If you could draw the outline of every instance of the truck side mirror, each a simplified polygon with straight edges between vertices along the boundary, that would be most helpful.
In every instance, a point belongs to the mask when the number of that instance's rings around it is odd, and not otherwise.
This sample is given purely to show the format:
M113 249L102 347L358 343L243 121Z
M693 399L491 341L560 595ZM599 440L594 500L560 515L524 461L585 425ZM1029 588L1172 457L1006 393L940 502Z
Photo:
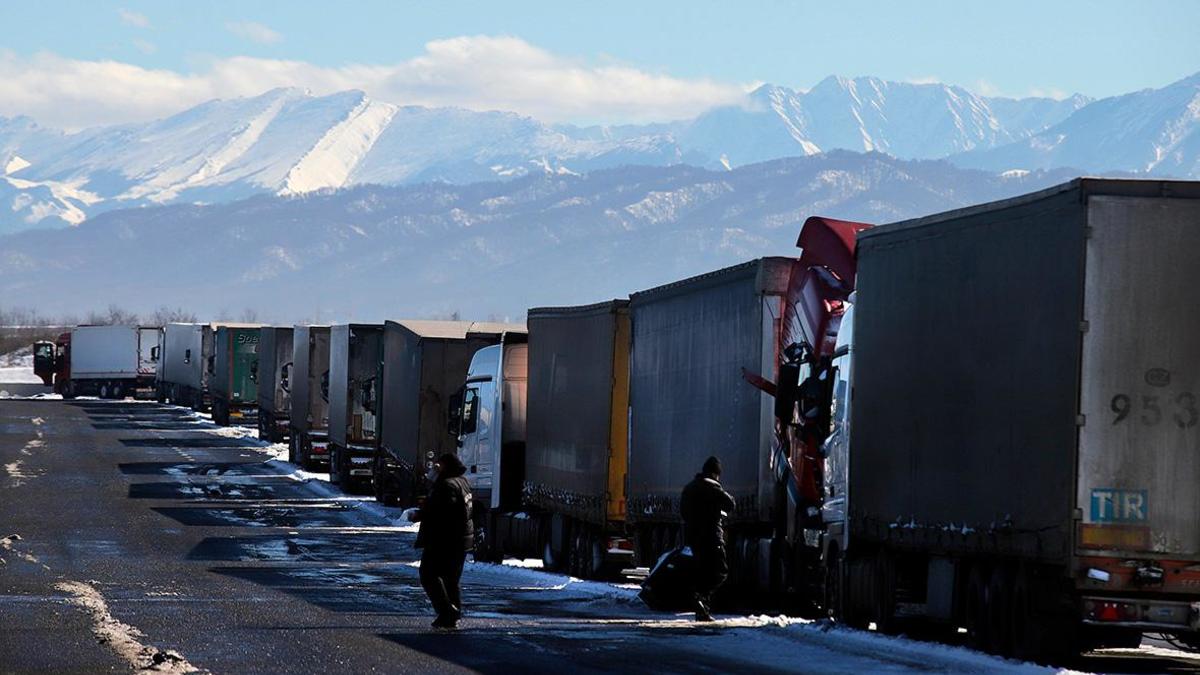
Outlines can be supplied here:
M191 349L185 349L184 364L191 364L192 351Z
M447 413L448 422L447 433L453 436L459 435L462 407L462 389L450 396Z
M796 362L783 363L779 368L777 387L774 404L774 411L775 417L785 424L794 421L795 407L799 393L800 364Z
M283 391L290 393L290 371L293 365L293 362L289 362L284 364L281 370L280 379L280 386Z
M371 378L361 383L360 388L360 395L363 409L373 414L376 414L375 385L375 378Z

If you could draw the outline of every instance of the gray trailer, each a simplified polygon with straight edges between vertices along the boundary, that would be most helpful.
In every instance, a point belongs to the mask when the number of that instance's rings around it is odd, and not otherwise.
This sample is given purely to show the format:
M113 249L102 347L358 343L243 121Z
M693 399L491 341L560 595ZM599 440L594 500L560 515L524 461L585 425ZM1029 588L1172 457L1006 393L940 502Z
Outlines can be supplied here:
M775 380L780 360L781 318L791 279L801 263L796 259L771 256L631 295L632 341L630 364L630 442L627 475L627 518L640 564L650 564L680 541L679 494L711 454L723 462L722 484L736 499L736 511L727 518L734 578L755 577L764 586L776 565L771 556L787 558L772 540L790 521L780 507L782 486L773 473L774 398L746 383L746 372Z
M290 439L290 408L293 344L293 327L263 327L260 331L258 359L253 372L257 384L258 424L260 438L276 443Z
M830 487L846 496L846 519L830 523L831 603L850 622L890 627L912 616L967 628L971 644L990 651L1027 657L1098 644L1137 645L1143 631L1173 633L1195 645L1200 638L1200 326L1200 183L1081 179L1031 195L876 228L858 238L858 286L853 318L851 396L843 395L837 426L851 409L848 452L848 478Z
M330 330L328 326L295 326L293 333L293 359L290 422L289 460L309 470L316 470L329 462L328 447L329 403L328 398Z
M329 381L329 427L328 431L331 482L340 485L348 491L364 491L371 488L375 450L378 385L382 358L383 326L378 324L346 324L333 326L330 331Z
M448 414L451 400L462 387L472 358L479 349L498 343L505 332L524 330L522 325L460 321L387 321L384 326L383 363L377 429L378 447L374 470L376 497L383 503L412 506L425 494L427 461L444 453L457 451L456 438Z
M156 380L159 389L157 397L160 401L190 407L195 410L208 410L209 401L206 345L211 349L211 324L199 324L171 323L163 327L159 373Z
M586 306L535 308L528 313L527 439L524 475L525 504L534 507L546 522L542 554L544 565L551 569L566 569L585 578L597 576L605 569L619 568L632 560L632 542L625 537L625 480L628 440L630 318L628 300L615 300Z

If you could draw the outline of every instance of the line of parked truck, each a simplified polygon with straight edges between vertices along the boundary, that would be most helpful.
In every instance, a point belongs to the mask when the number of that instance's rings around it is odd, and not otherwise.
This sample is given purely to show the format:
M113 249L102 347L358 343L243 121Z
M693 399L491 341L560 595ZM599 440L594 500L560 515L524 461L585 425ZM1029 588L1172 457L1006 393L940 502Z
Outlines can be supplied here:
M395 505L420 504L434 456L457 451L479 503L477 559L540 555L546 567L592 578L634 563L649 565L680 543L678 492L710 453L724 461L723 483L738 505L727 521L733 587L808 598L845 623L887 631L966 628L969 644L988 651L1030 658L1099 645L1135 644L1144 630L1167 633L1200 646L1200 204L1200 182L1079 179L1032 195L879 227L815 217L802 226L799 257L767 257L595 305L530 309L526 324L419 321L288 327L174 323L161 328L83 327L34 349L40 373L56 370L56 388L67 396L145 394L198 409L210 408L217 423L256 423L265 439L288 442L290 459L308 468L328 466L332 481ZM115 353L124 350L111 366L90 351L98 344ZM157 364L152 384L141 365Z

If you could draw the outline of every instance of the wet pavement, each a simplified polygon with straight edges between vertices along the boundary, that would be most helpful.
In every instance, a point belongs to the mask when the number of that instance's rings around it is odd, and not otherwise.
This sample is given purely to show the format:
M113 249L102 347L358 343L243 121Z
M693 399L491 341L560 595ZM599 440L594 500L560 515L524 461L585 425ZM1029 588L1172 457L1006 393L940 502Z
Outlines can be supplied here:
M585 582L517 567L469 563L463 580L467 616L458 632L431 630L428 604L418 582L413 533L399 523L400 512L361 498L346 497L323 481L275 458L278 449L216 428L186 410L147 403L0 399L0 672L123 672L151 666L164 671L253 672L562 672L985 672L1032 669L962 650L781 619L727 617L714 626L645 610L628 587ZM1200 661L1175 653L1143 653L1110 653L1081 662L1081 666L1143 673L1196 668Z

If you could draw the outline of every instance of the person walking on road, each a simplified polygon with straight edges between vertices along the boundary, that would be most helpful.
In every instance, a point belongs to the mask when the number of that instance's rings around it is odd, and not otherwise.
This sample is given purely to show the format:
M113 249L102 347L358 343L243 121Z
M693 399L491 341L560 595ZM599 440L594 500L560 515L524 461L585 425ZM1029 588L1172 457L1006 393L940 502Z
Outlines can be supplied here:
M459 584L467 552L474 547L474 528L472 518L472 498L470 486L464 475L467 469L455 454L447 453L440 457L435 466L437 476L423 506L415 516L420 525L415 547L422 549L420 580L437 614L433 626L437 628L455 628L462 615L462 608Z
M721 464L717 457L709 457L705 462L700 473L684 488L681 497L680 510L683 521L684 545L691 548L693 554L695 613L697 621L714 621L709 609L712 595L725 580L728 574L725 545L724 520L735 510L735 502L732 496L724 490L720 482Z

